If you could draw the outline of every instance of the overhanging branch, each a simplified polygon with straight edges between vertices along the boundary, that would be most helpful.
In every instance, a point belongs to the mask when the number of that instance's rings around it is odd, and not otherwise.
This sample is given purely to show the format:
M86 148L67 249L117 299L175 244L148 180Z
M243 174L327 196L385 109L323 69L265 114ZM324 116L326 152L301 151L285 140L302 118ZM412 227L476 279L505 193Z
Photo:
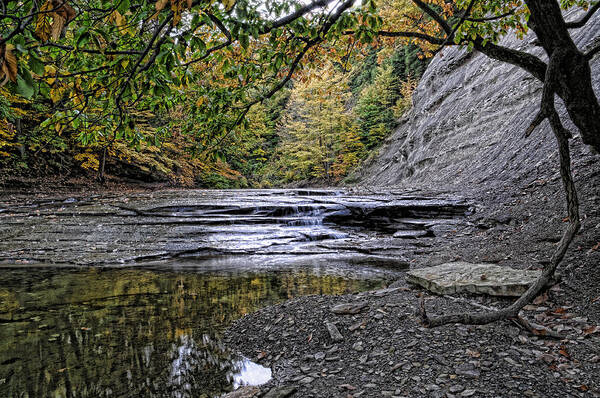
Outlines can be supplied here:
M377 34L384 37L395 37L414 38L423 40L428 42L432 44L441 45L445 43L445 39L436 37L429 35L417 32L405 31L378 31ZM353 31L347 31L346 34L351 34L356 33Z
M596 54L600 53L600 43L597 44L597 45L593 47L584 54L584 56L588 61L592 59Z
M527 71L540 81L544 81L547 65L539 58L531 54L495 44L490 42L484 43L483 38L477 38L474 42L475 48L490 58L505 62L519 67Z
M565 26L566 24L567 29L575 29L583 27L590 19L599 8L600 10L600 1L597 1L595 5L591 7L585 15L579 20L578 21L566 22Z
M438 23L443 30L445 31L448 36L452 36L452 29L448 22L439 14L434 10L426 3L420 0L412 0L414 4L422 10Z

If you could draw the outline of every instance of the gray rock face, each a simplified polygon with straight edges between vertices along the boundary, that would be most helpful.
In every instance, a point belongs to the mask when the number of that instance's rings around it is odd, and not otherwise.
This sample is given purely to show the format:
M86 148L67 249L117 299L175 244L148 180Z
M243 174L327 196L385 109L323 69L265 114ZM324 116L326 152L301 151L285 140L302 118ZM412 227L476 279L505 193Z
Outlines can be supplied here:
M513 296L517 297L523 294L527 289L540 275L541 271L533 270L520 270L488 264L475 264L463 262L453 262L437 266L409 271L406 277L407 282L422 286L435 293L442 294L450 294L464 292L479 294L487 294L497 296Z
M556 145L549 125L545 122L528 138L524 138L524 132L539 109L542 84L524 71L515 66L493 60L480 53L468 53L457 48L447 48L433 59L413 96L413 110L401 121L401 125L386 141L377 158L363 170L362 182L366 185L423 184L432 187L439 186L494 185L521 179L534 180L538 169L551 167L557 170L558 159ZM582 51L592 45L600 29L600 14L597 13L584 29L571 31L575 42ZM501 44L508 47L529 52L545 58L541 49L533 44L534 34L530 33L523 42L511 35L504 38ZM593 80L597 95L600 94L600 55L591 61ZM590 150L577 139L574 143L576 151L585 154ZM567 21L577 19L577 13L570 11L566 16ZM564 109L559 109L561 116L566 123L568 118ZM578 132L569 121L568 126L577 137Z

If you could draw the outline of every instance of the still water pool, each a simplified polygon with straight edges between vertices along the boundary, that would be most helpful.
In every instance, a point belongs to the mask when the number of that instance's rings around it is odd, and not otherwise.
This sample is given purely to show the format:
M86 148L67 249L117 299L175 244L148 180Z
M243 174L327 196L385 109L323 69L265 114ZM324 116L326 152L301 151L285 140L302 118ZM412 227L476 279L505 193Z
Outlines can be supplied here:
M173 263L149 268L65 268L47 267L15 268L7 267L0 269L0 397L216 397L242 384L262 384L270 379L270 370L235 354L221 344L220 334L234 320L261 307L301 295L318 294L341 294L381 287L389 276L375 269L336 267L336 271L317 265L276 270L255 269L249 272L198 269Z

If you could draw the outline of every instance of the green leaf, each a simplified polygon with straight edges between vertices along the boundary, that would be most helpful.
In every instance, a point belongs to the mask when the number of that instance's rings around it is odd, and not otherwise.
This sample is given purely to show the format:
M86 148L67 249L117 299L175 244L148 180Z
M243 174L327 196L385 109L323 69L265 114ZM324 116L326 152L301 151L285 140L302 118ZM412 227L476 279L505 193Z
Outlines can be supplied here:
M131 7L130 0L121 0L121 1L118 8L117 9L119 12L120 13L124 15L130 8Z
M17 90L16 88L17 93L21 95L27 99L31 99L33 96L35 92L35 90L32 84L21 76L20 74L18 77L17 75Z
M242 34L240 37L240 43L243 49L245 50L248 48L249 44L249 38L247 34Z
M80 47L88 43L90 39L90 34L87 28L81 28L78 32L77 31L78 35L76 35L76 47Z
M36 74L40 76L43 76L45 72L44 64L40 59L36 57L32 54L30 54L28 64L31 70Z

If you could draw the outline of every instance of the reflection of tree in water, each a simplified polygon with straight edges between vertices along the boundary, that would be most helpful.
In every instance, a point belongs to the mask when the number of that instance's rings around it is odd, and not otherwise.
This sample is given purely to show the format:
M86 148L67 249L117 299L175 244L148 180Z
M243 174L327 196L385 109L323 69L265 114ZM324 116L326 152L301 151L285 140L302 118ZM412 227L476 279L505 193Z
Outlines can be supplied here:
M231 389L233 374L237 372L238 360L224 349L218 338L220 331L234 320L260 307L294 296L315 293L339 294L377 286L378 282L354 281L335 276L316 276L307 272L245 275L217 275L113 269L76 271L36 270L5 271L0 276L0 286L10 294L10 300L0 300L0 396L57 397L170 397L211 397Z
M225 391L233 382L233 374L240 370L240 361L231 355L219 341L205 334L202 338L202 343L200 347L190 336L181 336L179 343L173 346L170 376L168 383L171 395L178 398L213 396Z

